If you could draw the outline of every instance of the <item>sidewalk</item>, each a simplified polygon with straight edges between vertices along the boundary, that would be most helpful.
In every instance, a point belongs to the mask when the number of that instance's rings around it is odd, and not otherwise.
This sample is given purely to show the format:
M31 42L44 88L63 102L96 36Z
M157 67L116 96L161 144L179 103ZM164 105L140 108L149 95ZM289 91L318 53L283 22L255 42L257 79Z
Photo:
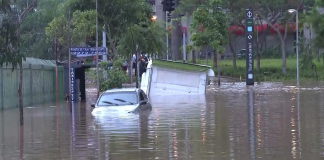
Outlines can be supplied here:
M122 88L135 88L136 86L136 82L135 82L131 84L127 83L123 83L122 85Z

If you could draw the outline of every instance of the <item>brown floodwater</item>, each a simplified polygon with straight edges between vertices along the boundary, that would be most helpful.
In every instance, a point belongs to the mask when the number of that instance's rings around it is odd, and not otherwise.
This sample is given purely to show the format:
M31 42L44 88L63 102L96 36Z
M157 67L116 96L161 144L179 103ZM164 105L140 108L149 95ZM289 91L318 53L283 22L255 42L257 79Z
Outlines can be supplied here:
M140 114L105 114L92 116L90 102L94 100L92 94L88 95L90 103L79 103L74 105L71 111L66 103L60 103L59 107L54 103L28 107L24 110L25 125L20 127L18 109L6 110L0 113L0 160L16 160L20 159L31 160L90 160L94 159L103 160L166 160L170 159L175 160L191 159L196 160L251 160L255 159L286 160L293 159L316 160L324 158L324 83L302 86L299 90L293 85L278 83L265 83L257 84L253 87L246 87L244 83L223 83L222 87L209 86L206 96L167 96L151 97L153 111ZM95 92L95 90L89 88L88 92Z

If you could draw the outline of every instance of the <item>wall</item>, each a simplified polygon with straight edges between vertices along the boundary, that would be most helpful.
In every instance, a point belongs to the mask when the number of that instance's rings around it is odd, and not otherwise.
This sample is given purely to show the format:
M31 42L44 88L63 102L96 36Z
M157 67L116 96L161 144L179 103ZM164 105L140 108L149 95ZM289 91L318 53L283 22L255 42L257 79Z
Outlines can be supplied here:
M25 64L23 66L23 100L24 106L29 106L37 104L46 103L44 102L54 101L56 97L55 71L55 67L52 66ZM5 108L3 109L13 108L18 106L18 96L19 74L19 69L12 70L12 66L3 66L0 70L0 109ZM60 66L58 70L59 90L59 98L63 100L63 70Z

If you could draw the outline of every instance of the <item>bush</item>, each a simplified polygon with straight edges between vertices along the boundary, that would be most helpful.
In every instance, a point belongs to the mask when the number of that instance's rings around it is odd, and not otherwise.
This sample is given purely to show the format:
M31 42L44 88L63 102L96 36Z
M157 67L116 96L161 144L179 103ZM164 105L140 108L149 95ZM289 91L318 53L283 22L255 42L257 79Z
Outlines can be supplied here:
M100 89L102 91L110 89L118 88L122 88L122 83L126 81L127 77L125 73L121 68L123 60L116 60L113 65L113 69L109 69L109 65L110 66L108 62L104 62L100 63L99 70ZM104 74L107 75L107 78L104 78Z

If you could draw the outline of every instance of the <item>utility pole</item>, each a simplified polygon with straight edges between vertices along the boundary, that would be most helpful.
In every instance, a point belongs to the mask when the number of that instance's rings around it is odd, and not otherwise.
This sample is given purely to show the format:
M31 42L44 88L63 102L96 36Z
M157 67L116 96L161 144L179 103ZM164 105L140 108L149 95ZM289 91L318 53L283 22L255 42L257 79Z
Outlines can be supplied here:
M163 5L163 11L165 11L166 15L166 28L167 32L166 35L166 39L167 55L167 60L169 60L169 46L168 42L169 44L168 39L168 13L170 13L171 15L171 13L175 8L175 1L173 0L162 0L161 4Z
M137 79L136 88L140 88L140 76L139 73L140 75L139 67L140 69L139 64L139 56L138 49L138 45L136 45L136 61L137 67L136 65L137 69Z
M57 107L60 107L58 106L59 98L58 95L59 97L58 91L59 93L58 80L58 62L57 47L57 39L55 36L55 55L56 69L56 97Z
M69 45L68 43L69 55L69 60L68 67L69 69L68 68L69 72L69 99L68 97L69 105L70 109L72 109L72 95L71 88L72 90L71 81L71 47L70 49L71 45L71 28L70 30L71 19L70 15L71 9L69 11L69 25L68 25L69 27L68 32L69 30L68 35L69 33L68 37L69 41L68 40Z
M183 62L186 63L186 31L184 27L183 28Z
M166 17L165 21L166 23L166 32L167 30L166 37L166 42L167 52L166 50L167 56L167 60L169 60L169 46L168 42L169 44L168 39L168 32L169 34L168 29L168 13L169 12L165 11Z
M102 42L102 47L105 47L106 48L106 35L105 26L104 24L102 33L103 37ZM107 55L103 55L103 61L107 61L108 50L106 49L106 51Z
M100 91L99 72L99 68L98 61L99 57L98 48L98 16L97 14L96 17L96 68L97 84L97 98L99 98ZM98 5L97 0L96 1L96 13L98 14Z

